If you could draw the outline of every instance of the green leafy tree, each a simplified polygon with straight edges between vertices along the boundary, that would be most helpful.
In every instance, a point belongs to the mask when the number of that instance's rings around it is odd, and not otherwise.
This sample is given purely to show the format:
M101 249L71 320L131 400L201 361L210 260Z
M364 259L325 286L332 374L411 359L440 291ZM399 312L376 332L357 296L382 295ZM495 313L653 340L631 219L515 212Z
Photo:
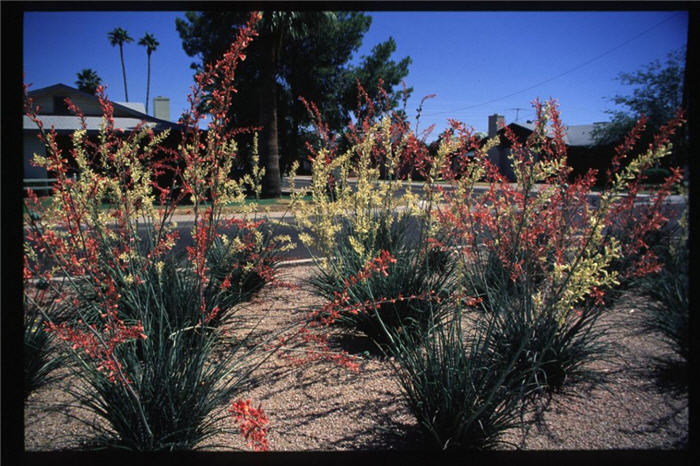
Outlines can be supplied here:
M119 45L121 63L124 83L125 97L126 102L128 102L128 95L126 75L125 65L123 53L123 47L124 43L133 42L133 38L130 37L127 31L120 27L115 28L115 29L108 33L108 39L113 47Z
M362 38L371 25L371 18L359 12L314 13L266 12L259 28L260 35L247 50L246 63L237 70L236 85L238 92L234 97L232 121L238 126L262 126L261 155L264 160L269 184L263 183L265 195L274 195L275 183L279 183L281 170L304 154L305 142L315 137L310 125L311 120L304 106L297 99L301 96L317 104L322 115L332 131L341 132L357 102L356 79L365 85L365 77L358 72L363 68L367 79L383 77L385 88L391 90L408 72L406 59L399 64L393 62L383 63L363 57L364 62L357 68L348 64L354 52L361 46ZM192 67L198 69L224 50L246 16L244 12L186 12L186 19L176 19L176 25L182 39L185 52L202 60ZM384 73L372 65L376 63L383 65L393 73ZM366 86L372 90L376 89L376 81ZM277 161L274 149L277 143ZM264 128L275 129L266 133Z
M281 58L286 42L308 35L313 28L326 21L332 20L332 15L328 13L312 12L291 12L265 11L257 28L260 34L249 51L249 55L255 63L247 66L254 69L254 76L248 76L256 82L254 95L257 102L253 105L257 110L256 124L263 127L259 146L265 173L262 184L263 197L279 197L281 193L281 179L279 159L278 130L278 78L281 74ZM238 28L244 23L247 13L243 12L231 12L225 15L187 12L186 17L190 24L178 18L176 25L183 40L183 46L186 52L191 55L202 53L205 64L215 51L214 56L226 48ZM187 43L192 36L196 36L193 41Z
M145 107L146 113L148 113L149 98L150 88L151 66L151 55L153 51L155 51L160 44L152 34L147 33L139 40L138 45L146 47L148 63L147 74L147 87Z
M647 130L639 142L645 146L651 141L652 135L656 133L661 126L673 117L677 109L682 106L684 79L685 57L686 52L684 47L668 54L666 61L662 63L658 60L651 62L641 69L632 73L621 73L617 78L622 84L634 87L633 92L627 95L615 95L609 100L619 108L605 111L611 116L611 122L606 125L597 126L592 134L597 144L615 144L621 141L642 114L648 117ZM675 156L668 161L674 163L682 162L680 151L676 150Z
M390 107L395 107L399 104L403 91L401 90L391 92L391 88L400 82L408 73L408 67L411 62L410 57L406 57L397 63L392 61L390 57L396 50L396 41L390 36L388 40L373 47L371 54L363 57L360 66L350 70L349 76L350 80L361 84L373 102L377 101L379 94L378 84L380 80L384 83L385 87L390 93ZM343 108L353 108L357 103L357 91L354 85L345 89L343 97Z
M102 83L102 79L100 78L95 70L88 68L76 73L78 79L75 82L79 90L91 94L96 94L97 87Z

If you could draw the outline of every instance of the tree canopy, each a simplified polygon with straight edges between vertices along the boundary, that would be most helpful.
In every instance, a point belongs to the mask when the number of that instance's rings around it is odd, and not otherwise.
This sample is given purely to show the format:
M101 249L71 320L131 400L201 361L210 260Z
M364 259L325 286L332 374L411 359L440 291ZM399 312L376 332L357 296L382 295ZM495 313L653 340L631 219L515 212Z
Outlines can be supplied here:
M78 78L75 82L79 90L91 94L96 94L97 88L101 83L102 81L96 71L90 68L86 68L75 74Z
M611 116L610 124L600 126L595 129L593 135L598 144L612 144L620 142L642 114L648 118L646 133L641 142L646 144L657 130L675 115L676 110L682 106L685 60L685 47L678 50L669 53L665 63L656 60L646 65L643 69L630 73L621 73L616 79L623 84L634 87L632 94L624 95L615 95L609 100L619 107L605 112Z
M245 63L237 69L235 84L239 92L235 95L233 120L237 126L261 126L260 94L266 88L261 84L266 68L266 54L274 37L278 39L274 67L274 94L276 98L276 119L282 169L305 154L303 142L313 137L310 127L311 120L299 97L316 103L323 118L331 130L338 132L348 121L357 101L357 80L363 85L372 98L376 96L378 79L384 80L384 87L393 97L394 103L398 102L398 93L393 90L408 73L409 56L397 62L390 58L397 48L392 38L373 48L371 55L361 58L359 65L353 66L349 62L361 45L364 34L369 30L372 18L360 12L336 12L332 14L279 14L264 12L258 37L247 50ZM191 65L196 71L222 54L234 36L237 30L247 19L248 13L237 11L187 12L184 19L177 18L176 24L186 54L199 59ZM283 25L286 32L280 40L273 25ZM270 20L265 24L266 14Z

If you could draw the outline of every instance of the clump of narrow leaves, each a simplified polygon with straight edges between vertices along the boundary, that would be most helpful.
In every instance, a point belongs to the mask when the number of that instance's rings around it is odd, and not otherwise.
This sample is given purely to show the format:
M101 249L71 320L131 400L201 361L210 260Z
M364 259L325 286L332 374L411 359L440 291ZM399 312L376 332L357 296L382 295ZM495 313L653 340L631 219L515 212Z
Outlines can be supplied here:
M58 377L56 371L65 364L66 360L61 354L56 352L52 335L44 331L46 322L42 315L37 304L29 303L25 296L24 309L24 343L23 350L24 372L24 396L25 400L35 391L55 381Z
M104 115L98 137L88 138L86 121L80 110L67 99L67 106L80 118L83 127L72 135L69 159L58 144L55 130L46 131L31 100L27 96L26 115L37 124L47 155L35 157L35 163L56 174L56 183L49 202L43 204L32 191L27 194L25 278L40 277L53 288L52 276L63 278L68 290L54 290L56 307L66 311L66 318L58 319L49 307L38 306L48 333L71 361L67 368L76 380L67 390L87 414L79 419L93 427L100 445L142 451L191 449L220 431L217 422L229 415L225 407L248 386L250 372L265 359L254 353L263 343L249 341L241 327L234 338L225 338L223 326L232 307L272 278L276 244L265 241L257 223L223 218L223 204L244 204L247 183L254 192L261 175L260 171L239 181L228 179L237 151L228 115L236 66L245 56L243 52L255 35L254 26L261 16L254 12L222 58L197 75L189 100L192 108L181 123L180 142L176 150L162 147L169 132L157 133L142 123L131 133L119 136L114 126L113 107L100 87L97 94ZM173 221L174 208L188 199L194 218L190 243L182 253L174 249L180 234ZM217 77L222 87L211 93L209 129L203 133L198 126L204 116L198 110L204 91ZM259 433L255 447L264 447ZM230 238L225 232L237 227ZM77 179L68 175L78 171Z
M98 414L109 427L85 420L98 433L94 441L105 446L142 451L191 449L220 431L215 424L226 415L220 412L221 407L247 388L249 374L256 365L254 356L245 338L226 345L226 351L213 359L214 353L223 341L220 329L210 324L206 316L192 319L199 311L199 292L192 284L192 273L177 271L166 265L161 277L149 285L134 288L122 303L137 315L144 337L124 341L115 347L110 357L119 364L109 373L94 369L93 355L90 350L97 342L66 327L56 328L57 336L77 347L71 354L79 363L70 371L85 383L69 386L68 390L83 408ZM83 314L100 311L96 306L90 306ZM139 304L132 308L128 303Z
M658 244L654 249L662 262L663 266L658 272L644 276L638 282L639 287L648 299L643 309L646 315L645 328L649 331L660 333L678 355L687 361L690 353L690 332L689 321L690 311L689 288L689 254L686 229L680 227L668 242Z
M367 311L355 313L343 312L333 324L351 331L358 331L379 344L386 342L385 327L415 332L426 332L442 317L448 312L453 303L449 298L454 291L454 274L456 262L451 254L444 254L424 241L416 221L405 215L390 221L385 217L393 215L383 211L376 218L375 228L370 235L364 236L360 250L375 255L381 251L387 251L396 260L388 266L388 274L375 274L360 282L348 284L348 278L357 274L365 264L365 254L358 254L357 242L354 246L351 239L359 237L353 230L352 224L348 223L339 235L333 254L334 259L311 280L311 284L318 294L332 301L335 293L345 289L350 299L348 304L362 307L364 303L373 303Z
M447 158L437 164L444 176L452 180L453 191L444 193L447 202L436 212L445 236L462 253L461 275L464 295L481 297L484 312L500 315L504 325L495 327L502 354L511 355L524 335L529 335L528 343L517 364L538 366L536 384L543 390L554 390L586 375L586 363L604 356L605 350L599 339L604 330L596 326L604 304L605 293L627 277L645 275L657 269L659 264L654 252L645 246L644 239L661 227L667 218L661 208L681 175L677 170L649 198L646 206L640 208L637 204L643 170L653 165L670 152L669 138L683 121L679 116L662 129L654 144L623 167L622 163L643 129L642 119L627 140L617 148L609 175L610 185L598 195L590 194L597 175L593 170L571 182L569 178L563 127L554 101L543 105L536 101L537 120L533 133L523 142L508 128L504 128L504 137L508 142L515 183L511 183L492 162L484 144L459 124L454 123L450 135L443 138L443 149L437 154L457 154L457 160ZM485 180L488 184L485 190L475 190L476 180ZM639 219L641 215L646 221L621 223L622 218ZM622 236L615 231L622 225L629 225ZM474 155L467 160L461 155L467 150Z
M529 395L533 374L532 367L519 365L518 360L527 346L529 335L522 335L519 341L513 341L514 347L508 354L500 353L497 343L498 334L492 330L497 323L494 317L481 315L478 322L471 321L469 328L463 328L461 312L457 312L449 319L434 327L430 333L417 334L386 328L388 340L388 353L393 356L395 371L410 408L420 427L427 449L448 450L470 450L489 449L503 443L502 434L507 430L520 425L523 402Z

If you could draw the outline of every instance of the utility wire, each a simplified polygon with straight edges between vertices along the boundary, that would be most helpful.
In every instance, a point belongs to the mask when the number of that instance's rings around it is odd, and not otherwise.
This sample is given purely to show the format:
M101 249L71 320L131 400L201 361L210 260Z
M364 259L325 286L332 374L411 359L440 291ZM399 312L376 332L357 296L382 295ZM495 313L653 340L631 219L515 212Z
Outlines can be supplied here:
M455 112L469 109L485 105L505 99L527 91L577 70L613 52L662 24L681 14L677 13L666 18L616 46L566 71L521 90L501 97L477 104L448 111L435 112L428 114L424 114L424 116L431 116Z

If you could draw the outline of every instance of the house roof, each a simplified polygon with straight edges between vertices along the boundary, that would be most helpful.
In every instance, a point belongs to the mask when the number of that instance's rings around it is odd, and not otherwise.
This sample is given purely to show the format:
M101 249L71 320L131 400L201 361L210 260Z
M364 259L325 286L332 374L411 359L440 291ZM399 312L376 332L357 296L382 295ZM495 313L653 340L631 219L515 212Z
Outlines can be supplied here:
M112 103L117 104L128 108L136 111L140 113L147 114L145 110L145 105L141 102L114 102Z
M58 132L72 132L81 128L81 123L78 117L67 115L38 115L45 128L49 128L53 127ZM159 121L147 121L141 118L114 117L114 127L128 132L133 130L138 124L144 121L146 126L158 130L162 130L170 128L175 129L179 128L177 124L161 120ZM94 116L86 116L85 119L87 127L87 131L91 132L95 131L99 131L102 123L102 117ZM38 130L37 125L25 114L23 124L24 130Z
M144 104L136 102L117 102L109 101L113 104L114 114L114 128L130 131L143 121L150 127L157 130L161 130L169 128L176 129L182 128L178 124L151 116L145 113ZM79 90L61 83L28 92L29 97L35 98L46 95L53 96L80 97L83 101L88 100L98 104L99 100L97 96ZM71 132L81 128L81 123L78 117L71 115L40 114L39 117L47 128L53 127L57 132ZM102 119L102 115L86 115L87 131L99 131ZM23 129L30 131L37 130L36 124L24 115Z
M569 146L591 146L596 142L592 136L593 128L606 123L593 123L594 124L564 126L564 131L565 129L564 140L565 144ZM529 131L534 131L535 126L534 123L526 122L515 122L508 125L509 126L518 126ZM547 137L553 137L552 127L547 127Z

